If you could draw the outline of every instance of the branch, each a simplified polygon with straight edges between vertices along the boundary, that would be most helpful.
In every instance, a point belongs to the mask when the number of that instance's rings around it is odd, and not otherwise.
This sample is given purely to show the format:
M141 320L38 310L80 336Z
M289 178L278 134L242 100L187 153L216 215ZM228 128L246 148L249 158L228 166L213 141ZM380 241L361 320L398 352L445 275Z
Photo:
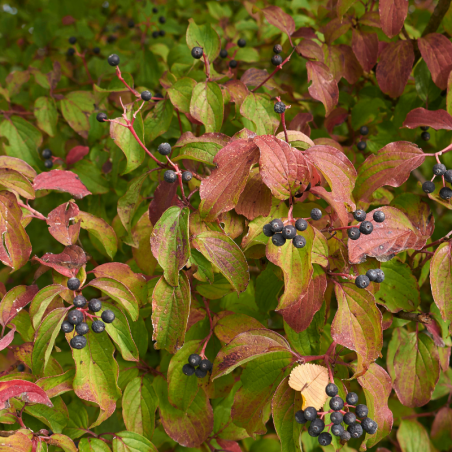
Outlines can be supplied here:
M422 34L422 38L428 34L435 32L438 28L441 23L451 4L451 0L439 0L439 1L434 10L427 25Z
M394 314L393 315L393 316L399 318L424 324L429 324L432 322L432 318L429 314L425 313L417 313L399 312Z

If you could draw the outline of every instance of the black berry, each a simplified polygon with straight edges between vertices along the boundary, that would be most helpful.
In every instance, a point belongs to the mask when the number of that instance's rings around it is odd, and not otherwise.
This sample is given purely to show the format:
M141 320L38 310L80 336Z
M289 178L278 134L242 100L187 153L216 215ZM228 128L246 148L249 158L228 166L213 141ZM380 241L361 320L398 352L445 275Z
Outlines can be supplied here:
M200 47L194 47L191 51L191 53L192 57L196 59L200 59L203 55L203 49Z
M128 22L128 26L129 28L133 28L135 27L135 23L133 19L130 19Z
M305 418L309 421L312 421L317 418L317 410L313 407L308 407L304 410L304 414Z
M120 61L120 60L119 56L115 54L111 54L108 58L108 61L109 65L114 67L119 65Z
M360 209L353 213L354 219L360 222L364 221L366 218L366 213L364 210Z
M433 166L433 174L437 176L441 176L444 175L447 170L446 166L443 164L438 163Z
M73 331L74 329L74 325L68 321L63 321L62 325L61 326L61 330L65 333L69 333Z
M426 131L429 129L429 126L421 126L421 128L420 126L421 130Z
M100 53L100 48L98 47L94 47L93 49L93 53L96 54L96 55Z
M427 141L428 141L430 140L430 136L429 132L423 131L425 132L422 132L421 136L422 140Z
M75 327L75 330L78 335L84 335L88 333L89 331L89 327L87 323L83 322L82 322Z
M376 269L371 269L366 272L366 275L371 282L375 282L377 280L378 274ZM349 403L348 401L347 403Z
M377 283L382 283L384 281L385 277L384 272L380 269L376 269L377 275L377 277L375 281Z
M357 146L358 150L363 151L366 149L367 145L368 144L364 141L359 141L361 142L358 142Z
M96 299L91 299L88 304L89 309L93 312L97 312L101 310L102 308L102 304L100 300Z
M327 432L324 432L320 434L318 438L318 441L321 446L326 446L332 443L332 436L331 434Z
M185 364L182 368L182 371L184 375L188 376L192 376L195 372L195 368L189 364Z
M154 7L153 6L152 11L153 13L157 13L158 12L158 8Z
M92 323L92 328L93 332L98 333L102 333L105 329L105 325L102 321L98 320L97 320Z
M207 371L202 369L198 367L195 371L195 374L197 378L203 378L207 375Z
M144 101L150 101L152 99L152 95L151 92L146 90L141 93L141 99Z
M330 418L334 425L335 424L341 424L343 420L343 414L339 412L332 412Z
M228 51L225 49L221 49L220 53L220 57L224 59L225 58L228 56Z
M362 420L361 425L364 431L370 434L375 434L378 428L378 427L377 423L373 420L367 417Z
M351 436L349 432L344 430L344 432L340 435L340 439L344 442L346 442L350 440L351 438Z
M165 33L166 34L164 30L160 30L159 33L159 35L163 37L164 35L165 37Z
M366 126L362 126L359 131L361 135L368 135L369 131L368 127Z
M294 237L292 241L295 247L300 249L306 246L306 239L302 236L298 236L298 235Z
M444 178L447 182L452 183L452 170L447 170L444 174Z
M106 323L112 323L115 319L115 314L110 310L105 310L101 315L102 320Z
M164 180L168 183L172 183L176 182L177 178L177 177L176 173L172 170L166 170L164 174Z
M322 217L322 212L321 210L317 208L313 208L310 215L313 220L320 220Z
M301 218L297 220L296 220L295 224L295 228L299 231L303 232L304 231L307 229L308 225L307 221Z
M229 63L229 67L233 69L237 67L238 63L236 60L230 60Z
M189 171L184 171L182 174L182 179L184 182L188 182L193 178L193 174Z
M337 385L334 384L334 383L330 383L326 386L325 390L326 394L330 397L333 397L337 395L339 391Z
M273 52L276 54L280 54L283 50L282 45L280 44L276 44L273 48Z
M383 211L378 211L378 210L374 212L373 216L373 220L378 223L383 223L385 220L385 215Z
M336 436L340 436L342 435L344 431L344 427L343 426L339 424L336 424L331 427L331 433Z
M20 372L24 372L25 370L25 365L21 363L21 365L20 363L17 367L17 371Z
M360 232L366 235L368 235L372 233L373 229L373 224L369 221L364 221L360 224L359 228Z
M274 245L279 247L284 245L286 242L286 240L281 233L275 233L272 237L272 242Z
M337 396L336 396L332 398L331 397L329 405L329 407L335 411L337 411L342 410L342 409L344 406L344 402L342 398Z
M308 431L309 435L314 437L318 437L325 427L324 421L318 418L312 421L309 427Z
M71 57L72 56L75 54L75 50L74 48L71 48L67 49L67 53L66 51L67 56Z
M305 418L303 410L300 410L295 413L295 419L297 423L301 424L305 424L307 421L307 419Z
M431 193L435 191L435 184L431 181L427 181L422 184L422 190L426 193Z
M348 425L350 425L356 422L356 416L355 414L351 412L348 412L344 414L343 419L344 423Z
M195 367L200 365L202 358L197 354L191 354L188 359L188 363L192 366Z
M362 404L358 404L355 409L355 413L357 417L362 418L367 417L368 413L368 408L366 405Z
M263 232L265 236L270 237L274 235L275 233L272 229L272 227L270 223L263 225Z
M67 318L68 322L72 324L72 325L76 325L80 324L83 320L83 313L77 310L73 310L68 313L68 317Z
M53 166L53 161L50 159L48 159L44 161L44 165L47 169L51 169Z
M444 187L440 189L439 195L442 199L447 200L451 199L452 197L452 189L451 189L447 187Z
M282 234L285 239L292 239L297 235L297 231L295 227L291 225L287 225L283 227Z
M359 288L363 289L368 287L370 283L370 282L369 278L365 275L360 275L356 278L355 283L355 285Z
M275 66L280 66L278 65L282 64L283 60L281 56L276 54L277 55L273 55L271 59L271 63Z
M52 156L53 155L51 150L48 148L47 148L42 151L42 157L45 159L50 159Z
M70 346L74 349L78 349L78 350L82 349L86 346L87 342L87 341L86 337L78 335L76 336L74 336L70 341Z
M211 362L207 359L204 359L200 362L199 367L199 368L206 371L210 371L211 370L213 366Z
M79 279L74 277L68 279L67 284L68 289L75 291L79 289L81 283Z
M77 42L77 38L75 37L70 37L68 40L69 43L73 45Z
M286 108L285 104L283 102L279 102L279 101L275 103L274 107L274 111L279 114L281 114L285 112Z
M161 24L164 24L166 22L166 18L162 16L160 16L159 19L158 19Z
M358 401L358 396L357 394L353 392L349 392L346 397L346 403L350 405L356 405L356 404Z
M246 46L246 40L243 38L242 38L237 41L237 45L242 48Z
M274 232L282 232L284 225L281 219L275 219L270 222L270 224L273 231Z
M74 306L78 308L84 308L87 302L86 298L82 295L78 295L74 298L73 302Z
M99 113L98 113L96 117L97 121L102 123L103 122L108 119L107 115L105 114L107 113L101 112Z
M160 154L166 156L170 154L172 149L170 144L168 143L161 143L158 147L157 149Z
M359 423L357 423L350 425L347 429L347 431L350 433L351 437L356 439L362 436L363 432L363 429Z
M354 227L349 229L348 228L347 233L348 237L352 240L358 240L361 234L358 228Z
M159 36L159 32L156 30L152 32L153 39L154 38L158 38Z

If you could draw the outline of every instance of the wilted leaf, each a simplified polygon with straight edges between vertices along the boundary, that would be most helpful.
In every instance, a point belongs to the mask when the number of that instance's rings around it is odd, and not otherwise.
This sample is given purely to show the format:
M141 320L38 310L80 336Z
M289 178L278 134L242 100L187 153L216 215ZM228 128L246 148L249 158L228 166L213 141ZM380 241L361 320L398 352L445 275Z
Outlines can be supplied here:
M325 392L325 388L329 382L328 368L315 364L307 363L295 367L291 372L288 383L291 388L301 393L303 400L303 408L310 406L312 406L318 409L322 408L328 397Z
M52 403L44 391L34 383L18 379L5 381L0 382L0 409L4 409L9 407L9 399L14 397L21 398L22 401L30 403L36 403L43 404L49 407L53 407Z
M15 318L22 309L29 304L39 289L37 285L33 285L27 286L23 285L19 285L7 292L3 297L0 303L0 324L4 327Z
M66 246L74 245L78 240L80 228L80 222L75 222L75 218L79 213L79 208L75 203L70 202L60 205L49 213L46 221L49 228L49 233L57 240L61 243Z
M59 273L69 278L75 275L79 270L83 266L87 263L87 256L83 249L76 245L72 245L65 248L63 252L59 254L46 253L41 259L36 256L33 259L44 265L54 269Z
M83 184L78 176L74 173L70 171L56 170L50 170L52 171L40 173L34 180L33 187L36 190L56 190L70 193L73 196L77 199L80 199L91 194Z
M400 33L408 13L408 0L381 0L379 3L379 11L382 31L390 38L392 38ZM406 43L411 41L402 41Z
M444 321L452 321L452 244L449 240L449 242L441 244L436 250L434 255L431 260L430 265L430 280L432 293L434 300L440 311L442 317Z
M412 129L417 128L421 126L428 126L434 129L438 130L443 129L448 130L452 130L452 117L447 111L443 110L437 110L433 111L427 110L423 108L416 108L408 113L404 122L402 126Z

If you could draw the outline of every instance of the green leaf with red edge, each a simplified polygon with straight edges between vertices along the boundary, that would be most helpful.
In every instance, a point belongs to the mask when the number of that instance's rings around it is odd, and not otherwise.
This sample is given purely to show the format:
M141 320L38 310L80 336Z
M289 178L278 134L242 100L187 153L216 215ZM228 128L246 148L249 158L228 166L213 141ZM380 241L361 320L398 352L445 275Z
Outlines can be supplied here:
M430 263L430 280L432 293L434 300L440 311L442 319L445 321L452 321L452 242L448 241L448 242L441 244L435 251Z
M413 129L417 128L421 126L427 126L437 130L443 129L448 130L452 130L452 116L445 110L440 110L442 109L431 111L421 107L413 110L408 113L402 126L408 128Z
M174 108L169 99L165 98L164 100L158 102L154 108L150 112L146 117L144 121L144 129L146 141L152 141L159 136L167 132L170 127L173 118Z
M227 312L226 310L218 314L218 319L215 323L214 332L218 339L224 344L228 344L239 334L250 330L261 329L265 326L257 320L244 314Z
M254 125L254 130L257 135L274 134L279 126L281 118L279 114L274 111L274 102L268 99L268 97L262 94L256 94L250 92L244 100L240 108L240 114L243 116ZM245 127L250 127L246 123Z
M392 390L392 384L391 379L387 372L380 366L375 363L372 363L366 373L358 378L358 382L363 389L366 397L366 404L369 409L369 417L378 423L378 429L375 435L366 434L362 447L372 447L388 435L391 431L393 423L393 415L388 406L388 400Z
M202 123L205 127L206 133L219 132L221 129L223 122L224 109L222 92L219 86L214 82L206 82L208 81L198 83L193 90L192 97L190 103L190 113L192 117Z
M42 319L44 315L47 311L49 306L53 302L55 298L63 292L67 290L67 287L59 284L53 284L43 288L34 296L29 309L29 313L34 329L37 330L41 323Z
M37 126L43 131L49 135L49 136L54 137L57 131L58 114L55 101L53 98L44 96L36 99L34 105L34 114L37 120Z
M32 448L34 443L32 441L33 436L32 432L24 429L17 431L9 436L4 437L0 437L0 450L3 452L32 452Z
M40 379L35 382L39 386L45 391L49 398L52 398L73 390L73 381L75 374L75 369L73 368L64 373L59 375L40 378Z
M187 447L198 447L208 438L212 431L213 427L213 411L208 398L202 388L197 392L196 396L190 406L185 412L174 407L169 403L167 383L161 376L154 378L153 386L159 399L159 409L160 417L164 430L170 437L181 445Z
M119 368L114 356L115 349L108 335L90 332L87 336L87 344L82 350L72 349L72 353L76 368L76 372L73 384L75 394L80 398L94 403L98 405L100 409L99 415L96 421L91 424L90 429L100 424L114 413L116 408L116 400L121 396L121 392L118 386L117 381L119 373ZM66 338L69 341L72 335L67 333ZM91 326L91 321L86 322Z
M57 434L61 434L68 423L68 416L69 418L68 408L61 397L57 396L52 399L53 406L51 408L47 406L39 404L30 406L26 406L24 412L31 416L32 416L40 421Z
M5 168L14 170L18 172L27 178L27 179L32 180L36 177L37 173L30 165L23 160L18 158L2 155L0 158L0 168Z
M197 235L192 238L192 246L200 252L208 260L215 265L231 284L237 293L243 292L247 287L249 280L249 272L247 260L239 247L230 237L223 233L211 231L212 232L203 232Z
M126 431L116 433L112 443L113 452L158 452L156 448L148 439L137 433Z
M314 237L314 230L309 224L305 232L301 235L306 239L306 243L305 247L300 249L296 248L290 242L281 247L277 247L269 240L266 249L266 255L270 262L280 267L284 276L284 292L279 301L277 310L288 308L296 304L301 294L307 290L310 283L313 272L311 257L311 253Z
M176 109L183 113L190 113L190 103L192 95L193 90L197 83L196 81L188 77L184 77L180 79L168 89L168 94L170 98L171 102Z
M312 82L308 88L310 95L315 99L321 102L325 108L325 116L328 116L337 104L339 99L339 91L337 82L327 66L323 62L307 61L306 65L308 73L308 81Z
M26 177L25 177L20 173L12 169L8 168L0 168L0 184L7 189L27 199L35 199L35 192L32 186Z
M397 432L397 440L402 452L436 452L436 450L430 442L429 434L423 425L414 419L405 420L401 422Z
M430 401L433 391L439 378L440 368L437 348L430 337L422 333L418 334L415 332L410 333L402 328L396 328L393 332L392 338L389 344L387 359L387 367L392 379L394 389L401 403L406 406L413 407L423 406Z
M154 226L150 239L152 252L155 257L164 271L164 275L167 282L173 286L178 286L179 282L179 272L186 264L190 256L189 231L189 207L181 208L177 206L172 206L166 210Z
M436 415L432 425L431 432L432 439L434 443L440 450L444 450L449 449L452 445L452 409L446 406L441 408Z
M8 401L12 398L19 398L25 402L41 404L52 407L52 403L44 391L34 383L19 379L12 379L12 380L0 382L0 407L2 410L8 407Z
M291 356L289 343L282 336L275 332L264 328L260 329L247 331L238 335L216 355L212 373L212 380L231 373L235 368L255 359L264 354L270 354L283 351L286 352L287 356Z
M219 36L209 23L202 25L197 25L194 20L190 17L186 35L187 46L191 49L198 46L203 48L204 53L206 54L211 64L218 55L221 48L221 44Z
M302 426L295 421L295 413L300 410L303 404L301 393L293 390L288 384L288 377L286 377L279 385L272 399L272 413L275 429L281 442L281 450L285 452L302 452L299 438L301 434Z
M168 284L163 276L161 277L156 285L152 294L152 316L153 334L152 338L155 342L155 349L165 349L174 354L184 343L185 335L190 309L191 299L190 284L188 279L183 272L179 279L179 286L175 287Z
M449 116L452 112L452 70L451 73L449 75L447 85L448 83L447 94L446 99L447 111L449 114Z
M356 351L358 358L358 363L355 375L359 376L366 372L372 362L376 360L380 354L383 346L382 327L382 317L381 313L375 304L375 299L367 290L359 289L353 284L349 283L339 284L335 284L335 294L338 301L338 308L331 326L331 334L334 341L339 344L352 350Z
M37 285L32 285L28 286L20 285L15 287L6 293L1 300L0 305L0 324L5 327L11 320L15 318L20 311L31 302L34 296L35 296L39 289Z
M72 91L67 94L60 102L61 113L72 129L84 138L88 139L88 132L90 128L89 120L89 116L93 113L96 102L94 95L90 92L86 91Z
M272 25L276 27L289 36L293 34L295 30L295 22L293 18L289 14L285 13L282 9L276 6L271 6L261 9L267 21Z
M141 435L149 440L152 439L155 425L155 414L158 404L158 400L151 382L145 375L140 377L136 377L129 382L124 392L122 408L123 419L128 431L136 433Z
M97 438L93 438L89 437L91 438L82 438L78 444L78 448L79 452L111 452L111 450L109 446L103 441Z
M76 245L72 245L65 248L63 252L58 254L47 253L40 258L35 256L31 259L40 263L40 264L51 268L65 277L69 278L77 274L82 267L87 263L88 258L83 249Z
M379 3L379 12L382 31L390 38L392 38L400 33L408 13L408 0L381 0Z
M133 241L138 244L138 248L132 247L132 254L135 261L139 268L147 275L152 275L157 265L157 261L152 254L150 243L150 239L153 228L153 226L149 218L149 212L144 212L142 216L133 227L132 232Z
M80 225L74 218L79 214L79 208L74 202L69 202L60 205L50 212L47 217L46 222L49 227L49 233L59 242L66 246L74 245L77 241L79 237ZM70 224L72 220L74 224Z

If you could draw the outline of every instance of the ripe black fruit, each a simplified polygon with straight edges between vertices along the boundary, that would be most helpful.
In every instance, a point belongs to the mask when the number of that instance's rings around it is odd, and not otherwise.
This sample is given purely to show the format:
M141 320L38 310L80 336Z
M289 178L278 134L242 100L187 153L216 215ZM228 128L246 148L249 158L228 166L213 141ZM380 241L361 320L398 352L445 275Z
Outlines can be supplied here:
M105 329L105 325L102 321L98 320L97 320L92 323L92 328L93 332L98 333L102 333Z
M431 181L427 181L422 184L422 190L426 193L431 193L435 191L435 184Z
M442 187L439 193L439 195L440 197L445 200L448 200L452 198L452 189L451 189L447 187Z
M368 277L371 282L375 282L378 276L377 270L375 269L371 269L366 272L366 276ZM348 401L347 403L349 403Z
M299 249L304 248L302 247L306 246L306 239L303 237L298 235L294 237L292 241L294 246Z
M369 221L363 221L360 225L359 229L362 234L368 235L372 233L373 229L373 224Z
M312 421L309 427L308 432L310 436L314 437L318 437L325 427L324 421L318 418Z
M355 285L359 288L363 289L368 287L370 283L370 279L365 275L360 275L356 278L355 283Z
M282 55L275 54L277 55L273 55L271 59L271 63L275 66L278 66L282 64L283 60L281 56Z
M67 284L68 289L72 290L74 291L79 289L81 283L79 279L74 277L68 279Z
M83 313L77 310L73 310L68 313L68 319L67 317L68 322L72 324L72 325L76 325L80 324L83 320Z
M274 106L274 111L279 114L281 114L285 112L286 108L285 104L282 102L276 102Z
M160 16L159 19L158 19L161 24L164 24L166 22L166 18L162 16Z
M199 366L196 370L195 368L195 374L197 378L203 378L207 375L207 371L202 369Z
M421 137L424 141L428 141L430 140L430 136L429 132L424 131L421 135Z
M340 439L345 442L349 441L351 438L351 434L347 431L343 430L345 431L340 435Z
M452 183L452 170L447 170L444 174L444 178L447 182Z
M336 424L332 426L331 430L332 434L336 436L340 436L342 435L344 431L344 427L342 425L338 424L336 426Z
M101 315L102 320L106 323L112 323L115 319L115 314L110 310L105 310Z
M69 43L73 45L77 42L77 38L75 37L70 37L68 40Z
M356 416L355 414L351 412L348 412L343 416L343 420L345 424L350 425L356 422Z
M153 13L157 13L158 12L158 8L154 7L153 6L152 11Z
M263 225L263 231L264 235L268 237L272 237L275 233L272 229L272 227L270 223Z
M152 32L153 39L154 38L158 38L159 36L159 32L156 30Z
M358 150L363 151L366 149L367 145L368 144L364 141L359 141L361 142L358 142L357 146Z
M300 410L295 413L295 419L297 423L301 424L305 424L307 421L307 419L305 418L303 410Z
M228 51L225 49L221 49L220 52L220 57L224 59L225 58L228 56Z
M101 310L102 308L102 303L100 300L93 298L95 299L91 299L88 304L89 309L93 312L97 312Z
M373 217L374 221L378 223L383 223L385 220L385 216L384 212L378 210L374 212Z
M175 172L171 170L167 170L164 174L164 180L168 183L172 183L176 182L177 178L177 176Z
M84 308L87 302L86 298L82 295L78 295L74 298L73 302L74 306L78 308Z
M82 349L86 346L87 342L87 341L86 337L78 335L76 336L74 336L70 341L70 346L74 349L78 349L78 350Z
M306 230L308 226L308 225L307 221L301 218L299 220L298 218L296 222L295 223L295 227L297 230L302 232Z
M238 63L236 60L230 60L229 63L229 67L233 69L237 67Z
M366 218L366 213L364 210L360 209L353 213L354 219L360 222L364 221Z
M189 171L184 171L182 174L182 178L183 182L188 182L193 178L193 174Z
M349 229L348 228L347 233L348 237L352 240L358 240L361 234L358 228L354 227Z
M330 418L334 425L335 424L341 424L343 420L343 414L339 412L332 412Z
M107 62L108 60L109 65L114 67L119 65L120 61L120 60L119 56L115 54L111 54L108 58Z
M321 210L317 208L313 208L310 215L313 220L320 220L322 217L322 212Z
M444 175L447 170L446 166L443 164L438 163L433 166L433 174L437 176L441 176Z
M334 384L334 383L330 383L326 386L325 390L326 394L330 397L333 397L337 395L339 391L337 385Z
M83 322L82 322L75 327L75 330L78 335L84 335L88 333L89 331L89 327L87 323Z
M188 363L192 366L196 367L197 366L200 364L202 359L201 359L200 355L196 354L191 354L188 359Z
M152 99L152 95L151 92L146 90L141 93L141 99L144 101L150 101Z
M182 371L184 375L188 376L192 376L195 372L195 368L189 364L185 364L182 368Z
M191 51L191 53L192 57L196 59L200 59L203 55L203 49L200 47L194 47Z
M51 169L53 166L53 161L50 159L48 159L44 161L44 165L47 169Z
M291 225L287 225L283 227L282 234L285 239L292 239L297 235L297 231L295 227Z
M346 430L350 433L351 437L356 439L357 438L361 437L363 433L363 429L360 424L356 423L351 425Z
M160 30L159 33L159 35L163 37L164 35L165 37L165 31L164 30Z
M286 240L281 233L275 233L272 237L272 242L274 245L279 247L284 245L286 242Z
M362 126L359 131L360 131L360 134L366 136L364 135L368 135L369 131L368 127L366 126Z
M275 219L270 222L270 224L273 231L274 232L282 232L284 225L281 219Z
M337 411L342 410L342 409L344 406L344 402L342 398L337 396L336 396L332 398L331 397L329 405L329 407L335 411Z
M23 364L19 364L17 367L17 371L20 372L24 372L25 370L25 365Z
M66 53L68 57L69 56L70 57L74 55L75 53L75 49L73 48L69 48Z
M135 23L133 19L130 19L128 22L128 26L129 28L133 28L135 27Z
M349 392L346 397L346 403L350 405L356 405L356 404L358 401L358 396L357 394L353 392Z
M157 149L160 154L166 156L170 154L172 149L170 144L168 143L161 143L158 147Z
M98 47L94 47L93 49L93 53L96 54L96 55L100 53L100 48Z
M241 48L245 47L246 45L246 40L244 38L240 38L237 42L237 45Z
M204 359L200 362L199 367L199 368L206 371L210 371L211 370L213 366L211 362L207 359Z
M377 277L375 281L377 283L382 283L384 281L385 277L385 276L384 272L380 269L376 269L377 275Z
M332 436L331 434L327 432L324 432L320 434L318 438L318 441L321 446L326 446L332 443Z
M97 121L102 123L103 122L108 119L107 115L105 114L107 113L101 112L99 113L98 113L96 117Z
M273 52L276 54L280 54L283 50L282 45L280 44L276 44L273 48Z
M304 414L305 418L309 421L312 421L317 418L317 410L313 407L308 407L304 410Z
M45 159L50 159L52 156L52 151L48 148L47 148L42 151L42 157Z
M366 405L362 404L358 404L355 409L355 413L357 417L362 418L367 417L368 413L368 408Z
M429 129L429 126L421 126L421 128L420 126L421 130L426 131Z
M65 333L69 333L73 331L75 326L68 321L63 321L62 325L61 326L61 330Z
M378 428L378 427L377 423L373 420L367 417L363 419L363 420L361 423L361 428L362 426L363 430L370 434L375 434Z

